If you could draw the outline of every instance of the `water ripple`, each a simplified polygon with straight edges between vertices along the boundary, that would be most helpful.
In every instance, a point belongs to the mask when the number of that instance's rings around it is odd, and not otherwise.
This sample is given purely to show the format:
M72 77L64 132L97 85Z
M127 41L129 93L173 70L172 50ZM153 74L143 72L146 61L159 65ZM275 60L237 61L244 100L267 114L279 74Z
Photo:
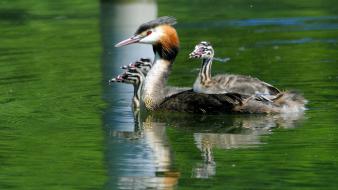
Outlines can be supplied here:
M338 16L322 16L320 17L300 17L278 18L255 18L251 19L229 20L220 20L212 21L201 23L202 22L194 23L184 23L179 25L179 27L186 28L215 28L236 27L249 27L272 26L280 26L284 28L267 28L256 30L254 31L258 33L265 32L288 31L292 28L291 31L326 30L338 30Z
M330 43L334 44L338 42L338 39L323 39L305 38L301 38L299 39L281 40L273 40L257 42L256 44L257 46L264 45L279 45L296 44L315 43L326 43L330 44Z

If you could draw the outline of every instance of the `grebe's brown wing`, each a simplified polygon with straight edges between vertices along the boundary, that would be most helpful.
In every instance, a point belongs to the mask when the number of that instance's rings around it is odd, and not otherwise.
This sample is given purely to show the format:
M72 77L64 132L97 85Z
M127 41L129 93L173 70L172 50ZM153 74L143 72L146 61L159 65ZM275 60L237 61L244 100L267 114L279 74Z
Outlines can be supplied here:
M226 113L232 112L234 107L238 105L242 104L242 99L243 99L242 95L236 93L216 94L206 94L193 92L193 90L188 90L173 95L167 98L160 104L159 109L161 110L176 111L180 112L197 113L209 114Z
M272 85L253 77L244 75L226 74L222 74L224 75L217 75L212 78L217 82L221 84L223 84L228 88L227 90L231 92L234 92L248 94L254 95L257 91L259 92L263 92L267 93L271 95L275 95L281 92L276 87L272 86Z

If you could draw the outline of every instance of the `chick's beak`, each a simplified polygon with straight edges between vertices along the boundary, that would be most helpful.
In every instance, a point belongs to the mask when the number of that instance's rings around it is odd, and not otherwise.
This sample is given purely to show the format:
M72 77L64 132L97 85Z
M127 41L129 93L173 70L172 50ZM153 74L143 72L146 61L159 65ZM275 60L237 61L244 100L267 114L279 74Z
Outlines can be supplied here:
M201 57L203 53L203 49L199 48L197 49L196 49L192 52L189 54L189 58L197 58Z
M116 44L115 47L120 47L135 43L139 42L143 37L140 35L136 35L134 36L133 36Z
M189 54L189 58L197 58L201 56L201 53L199 52L193 51L195 52L193 52Z

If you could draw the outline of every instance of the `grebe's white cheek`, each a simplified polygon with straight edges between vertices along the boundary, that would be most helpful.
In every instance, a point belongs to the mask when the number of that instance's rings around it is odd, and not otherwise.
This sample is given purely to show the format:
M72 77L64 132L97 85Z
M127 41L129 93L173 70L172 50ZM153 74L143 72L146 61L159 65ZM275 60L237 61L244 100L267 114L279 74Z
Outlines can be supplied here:
M161 34L157 32L154 32L149 35L140 40L139 43L150 44L154 44L160 40Z

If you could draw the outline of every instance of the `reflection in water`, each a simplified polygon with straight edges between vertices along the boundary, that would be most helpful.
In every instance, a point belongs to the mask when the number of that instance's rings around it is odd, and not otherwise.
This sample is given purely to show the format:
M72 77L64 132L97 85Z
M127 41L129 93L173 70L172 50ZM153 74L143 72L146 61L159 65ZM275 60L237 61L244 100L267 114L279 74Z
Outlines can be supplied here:
M261 115L252 116L248 115L233 120L233 124L228 127L230 132L224 133L209 133L211 132L203 133L194 133L194 137L195 143L198 148L202 154L203 162L197 164L193 171L193 176L197 178L208 178L216 174L216 163L214 159L212 150L213 148L220 149L246 148L255 147L262 143L260 141L260 136L263 135L270 134L272 128L280 127L285 128L290 128L294 127L296 122L303 118L303 113L296 114L276 115L267 116Z
M117 186L121 188L134 189L144 189L148 188L163 189L170 189L176 186L178 180L179 174L171 169L172 161L171 151L169 146L168 139L166 135L166 123L158 122L154 122L150 116L143 121L138 111L134 114L135 118L135 132L131 132L115 131L111 134L113 138L120 137L127 139L131 142L134 142L138 144L141 142L145 145L148 150L143 150L133 153L142 156L146 151L151 152L150 163L155 169L154 173L154 177L140 176L133 176L134 171L130 171L129 176L122 176L119 178ZM130 162L134 162L134 160L130 160Z
M143 141L147 144L154 154L153 157L157 170L157 172L167 171L170 169L171 159L169 146L167 137L165 131L165 123L153 122L149 116L145 121L142 121L140 116L139 111L134 113L135 119L135 132L121 131L112 131L111 134L112 137L117 137L127 139L132 141L137 140Z
M166 134L166 127L171 127L179 130L181 129L188 130L193 136L196 143L191 146L196 146L201 152L202 161L196 164L195 168L192 168L192 177L197 178L208 178L216 175L216 162L213 155L213 148L219 149L248 148L256 147L262 144L260 140L261 135L271 134L271 129L276 128L293 128L297 122L303 118L303 113L288 115L233 115L205 116L201 119L199 115L185 115L169 113L155 113L141 117L142 114L137 112L135 115L135 132L121 132L115 131L112 136L128 139L129 141L142 140L149 146L153 154L153 164L157 167L156 178L136 178L124 177L120 178L118 186L123 187L139 187L150 187L163 188L176 187L180 173L172 169L172 164L173 157L170 148L170 143Z

